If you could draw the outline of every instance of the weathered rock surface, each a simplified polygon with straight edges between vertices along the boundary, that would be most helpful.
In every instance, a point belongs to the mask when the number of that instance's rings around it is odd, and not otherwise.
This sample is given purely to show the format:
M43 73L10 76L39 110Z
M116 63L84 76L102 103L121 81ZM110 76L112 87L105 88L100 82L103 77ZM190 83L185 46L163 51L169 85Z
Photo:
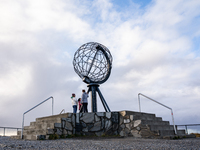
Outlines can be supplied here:
M71 113L46 117L42 118L37 118L36 121L31 123L30 126L24 128L24 139L36 140L37 137L48 138L48 136L52 134L56 134L61 136L63 135L67 136L72 134L96 136L109 135L130 136L140 138L144 137L147 138L161 138L165 136L175 135L174 134L173 126L170 126L168 121L162 121L163 118L157 117L153 114L142 113L129 111L123 111L119 112L108 112L86 113L79 113L75 114ZM180 132L183 134L185 132Z

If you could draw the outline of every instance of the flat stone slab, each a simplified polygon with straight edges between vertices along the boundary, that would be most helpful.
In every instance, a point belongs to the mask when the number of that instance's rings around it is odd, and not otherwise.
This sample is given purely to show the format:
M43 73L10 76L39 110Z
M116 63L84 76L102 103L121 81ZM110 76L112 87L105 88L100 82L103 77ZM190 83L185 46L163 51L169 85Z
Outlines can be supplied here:
M101 122L99 121L100 122L96 122L94 125L89 131L97 131L101 130Z
M79 119L83 121L86 123L93 123L94 121L94 113L86 113L82 115L84 116Z

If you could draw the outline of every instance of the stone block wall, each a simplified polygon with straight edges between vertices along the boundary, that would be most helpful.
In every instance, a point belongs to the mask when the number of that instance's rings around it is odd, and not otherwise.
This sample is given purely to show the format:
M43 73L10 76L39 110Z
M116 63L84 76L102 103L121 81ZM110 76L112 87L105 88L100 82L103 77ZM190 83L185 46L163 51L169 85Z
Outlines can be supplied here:
M69 135L75 134L80 135L94 136L111 135L118 135L119 133L119 113L117 112L97 112L95 113L78 113L74 114L72 113L68 114L68 118L63 118L61 119L61 123L55 123L54 125L54 129L47 129L47 134Z
M107 112L85 113L75 113L77 114L70 113L68 114L68 118L63 118L61 119L61 123L55 123L54 125L54 129L47 129L47 135L53 134L64 135L71 135L73 134L90 136L117 135L121 136L146 137L150 138L148 137L156 138L160 135L156 132L151 131L148 125L143 125L140 120L136 119L134 114L126 114L126 111L122 111L120 112Z

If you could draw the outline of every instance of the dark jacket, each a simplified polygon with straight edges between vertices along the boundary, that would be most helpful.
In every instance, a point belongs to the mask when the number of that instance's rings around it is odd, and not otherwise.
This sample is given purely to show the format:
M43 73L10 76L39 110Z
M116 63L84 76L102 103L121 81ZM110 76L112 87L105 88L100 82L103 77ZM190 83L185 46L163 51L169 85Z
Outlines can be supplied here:
M81 103L88 103L87 97L88 98L89 97L87 93L85 92L83 93L82 94Z

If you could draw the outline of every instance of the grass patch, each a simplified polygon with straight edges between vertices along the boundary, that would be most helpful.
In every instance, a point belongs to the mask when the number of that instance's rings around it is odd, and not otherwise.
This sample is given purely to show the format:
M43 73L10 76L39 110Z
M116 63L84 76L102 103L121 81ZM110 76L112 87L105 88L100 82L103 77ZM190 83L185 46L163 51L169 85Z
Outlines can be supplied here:
M59 136L56 134L52 134L50 135L49 136L49 140L54 140L59 139Z
M81 134L80 135L76 134L71 134L73 135L67 135L66 138L70 138L81 137L87 137L85 135Z
M120 135L119 134L115 135L107 135L104 133L100 136L103 137L120 137Z
M198 133L190 133L193 134L197 137L200 137L200 134Z
M61 139L65 139L66 137L66 135L62 134L62 136L61 134L59 138Z
M180 139L180 137L178 136L174 136L173 139L174 140Z

